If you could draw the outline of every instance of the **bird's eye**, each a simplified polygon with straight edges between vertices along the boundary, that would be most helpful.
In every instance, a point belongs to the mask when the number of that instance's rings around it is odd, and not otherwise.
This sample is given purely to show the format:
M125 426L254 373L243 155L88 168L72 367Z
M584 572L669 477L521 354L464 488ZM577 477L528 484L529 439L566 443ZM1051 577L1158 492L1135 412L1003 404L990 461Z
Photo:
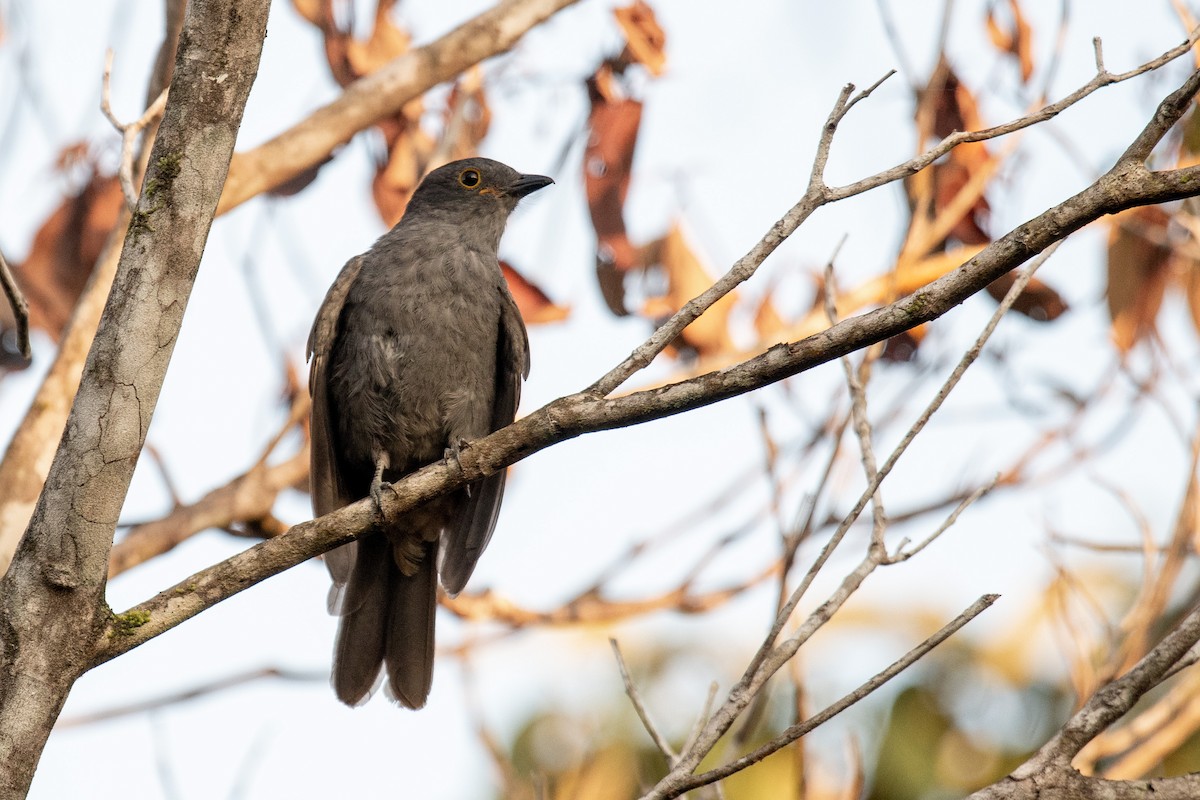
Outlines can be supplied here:
M460 173L458 180L462 186L469 189L473 189L479 185L481 179L479 171L475 169L467 169Z

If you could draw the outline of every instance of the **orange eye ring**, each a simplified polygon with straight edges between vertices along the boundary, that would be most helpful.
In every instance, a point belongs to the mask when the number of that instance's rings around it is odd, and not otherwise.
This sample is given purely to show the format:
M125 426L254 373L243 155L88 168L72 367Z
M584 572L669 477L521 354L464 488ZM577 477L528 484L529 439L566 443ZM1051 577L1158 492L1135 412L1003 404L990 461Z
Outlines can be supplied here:
M465 188L473 190L479 187L481 180L480 172L472 167L464 170L459 174L458 179L459 183Z

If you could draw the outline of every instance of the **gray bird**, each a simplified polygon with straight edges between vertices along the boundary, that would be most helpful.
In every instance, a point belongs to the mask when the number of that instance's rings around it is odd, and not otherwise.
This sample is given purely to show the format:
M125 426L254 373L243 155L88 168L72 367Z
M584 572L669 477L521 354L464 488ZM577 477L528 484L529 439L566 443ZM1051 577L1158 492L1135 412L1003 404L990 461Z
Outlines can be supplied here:
M431 172L414 192L402 219L366 252L346 263L318 310L308 342L312 404L311 485L314 512L320 516L370 495L379 504L383 486L441 458L456 457L461 446L513 422L522 382L530 367L525 327L498 265L498 246L508 218L521 198L554 182L546 176L521 174L496 160L473 158L450 163ZM451 596L463 588L494 530L506 480L503 471L434 500L326 555L333 582L329 609L340 616L331 680L339 699L352 706L363 702L377 685L384 666L388 694L411 709L423 706L431 687L439 549L441 584Z

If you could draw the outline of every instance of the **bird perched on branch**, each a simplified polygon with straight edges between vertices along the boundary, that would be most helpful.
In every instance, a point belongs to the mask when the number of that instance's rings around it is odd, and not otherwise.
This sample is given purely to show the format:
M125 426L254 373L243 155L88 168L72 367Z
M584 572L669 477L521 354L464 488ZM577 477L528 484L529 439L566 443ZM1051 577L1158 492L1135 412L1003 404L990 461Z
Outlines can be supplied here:
M554 182L546 176L521 174L496 160L476 158L456 161L432 171L414 192L402 219L365 253L349 260L329 290L317 314L308 342L312 407L311 475L313 511L319 516L371 495L378 508L385 485L443 457L457 457L460 446L513 422L529 361L526 329L498 265L498 247L507 219L521 198ZM369 697L384 670L388 694L408 708L425 704L432 680L436 594L439 566L442 585L452 596L462 589L494 531L506 475L501 471L416 508L392 522L382 521L370 532L325 556L333 581L329 608L340 617L333 666L333 685L340 700L354 706Z

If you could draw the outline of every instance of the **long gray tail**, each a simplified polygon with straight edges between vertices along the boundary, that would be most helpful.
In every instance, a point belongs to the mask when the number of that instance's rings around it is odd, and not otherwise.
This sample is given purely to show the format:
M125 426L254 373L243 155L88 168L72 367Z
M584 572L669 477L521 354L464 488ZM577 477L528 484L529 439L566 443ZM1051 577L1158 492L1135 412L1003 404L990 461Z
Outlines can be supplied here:
M349 705L357 705L367 699L378 684L381 665L387 664L387 693L408 708L421 708L425 703L431 687L434 651L434 630L436 603L436 543L428 543L416 575L404 576L396 565L389 541L384 534L371 534L358 539L354 563L341 600L341 619L336 640L332 683L339 699Z

